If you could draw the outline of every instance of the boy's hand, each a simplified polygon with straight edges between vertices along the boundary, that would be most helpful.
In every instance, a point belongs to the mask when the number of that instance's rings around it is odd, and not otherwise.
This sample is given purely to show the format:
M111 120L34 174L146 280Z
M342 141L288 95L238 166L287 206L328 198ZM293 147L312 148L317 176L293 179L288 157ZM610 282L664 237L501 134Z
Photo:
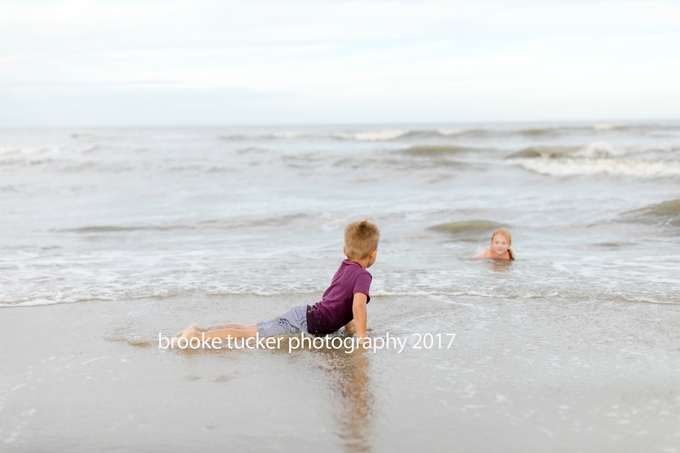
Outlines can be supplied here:
M366 337L367 313L366 309L367 299L367 295L363 293L355 293L353 299L353 306L352 308L354 320L354 325L355 335L359 337Z

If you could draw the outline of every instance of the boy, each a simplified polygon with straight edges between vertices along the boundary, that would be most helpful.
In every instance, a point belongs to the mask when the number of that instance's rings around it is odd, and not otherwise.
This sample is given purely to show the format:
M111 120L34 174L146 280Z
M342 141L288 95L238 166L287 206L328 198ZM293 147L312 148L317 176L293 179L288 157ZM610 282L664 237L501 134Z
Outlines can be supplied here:
M311 306L299 306L270 321L250 325L228 324L210 327L205 329L193 324L180 335L189 340L195 337L202 337L207 340L217 338L224 340L231 338L266 337L303 332L319 336L324 336L334 332L345 326L347 330L360 338L366 337L367 312L366 305L370 300L369 292L372 276L366 269L375 263L380 233L376 225L367 220L350 223L344 230L345 244L342 251L348 258L342 262L329 287L323 295L322 300Z

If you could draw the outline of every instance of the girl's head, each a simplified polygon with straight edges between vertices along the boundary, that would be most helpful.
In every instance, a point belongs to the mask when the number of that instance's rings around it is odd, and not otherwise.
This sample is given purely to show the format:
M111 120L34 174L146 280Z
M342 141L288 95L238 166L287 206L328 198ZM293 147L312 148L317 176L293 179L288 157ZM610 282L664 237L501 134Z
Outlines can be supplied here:
M491 243L491 247L497 255L504 255L506 251L510 251L509 252L511 259L513 258L512 250L509 250L512 242L511 238L511 234L506 230L501 229L496 231L492 234Z

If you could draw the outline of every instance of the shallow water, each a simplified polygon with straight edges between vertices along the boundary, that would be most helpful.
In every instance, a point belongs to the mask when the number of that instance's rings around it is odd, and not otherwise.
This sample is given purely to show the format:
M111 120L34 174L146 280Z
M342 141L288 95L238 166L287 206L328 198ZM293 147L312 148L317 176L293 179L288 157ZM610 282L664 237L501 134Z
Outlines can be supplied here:
M11 306L195 295L274 294L317 294L324 290L342 257L342 227L351 220L370 218L383 230L378 260L373 269L372 295L467 296L509 299L524 298L680 304L680 237L680 123L582 124L456 125L414 125L242 128L55 130L0 130L0 306ZM486 245L495 226L503 225L513 233L513 245L518 258L511 266L468 259Z

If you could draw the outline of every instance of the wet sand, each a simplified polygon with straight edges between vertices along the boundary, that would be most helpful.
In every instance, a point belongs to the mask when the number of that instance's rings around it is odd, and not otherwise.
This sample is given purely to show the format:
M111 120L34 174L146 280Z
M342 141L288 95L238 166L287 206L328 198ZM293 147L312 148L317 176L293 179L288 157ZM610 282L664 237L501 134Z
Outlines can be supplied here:
M158 348L158 332L170 336L193 321L205 326L225 322L254 322L276 316L291 306L315 302L315 295L275 297L226 296L98 302L1 309L0 424L0 451L18 451L175 451L185 448L226 448L230 451L432 451L601 452L680 451L680 306L621 302L579 302L541 299L441 298L375 297L368 306L371 336L395 335L410 341L401 354L393 350L347 353L331 350L272 350L167 351ZM451 349L413 349L415 334L456 333Z

